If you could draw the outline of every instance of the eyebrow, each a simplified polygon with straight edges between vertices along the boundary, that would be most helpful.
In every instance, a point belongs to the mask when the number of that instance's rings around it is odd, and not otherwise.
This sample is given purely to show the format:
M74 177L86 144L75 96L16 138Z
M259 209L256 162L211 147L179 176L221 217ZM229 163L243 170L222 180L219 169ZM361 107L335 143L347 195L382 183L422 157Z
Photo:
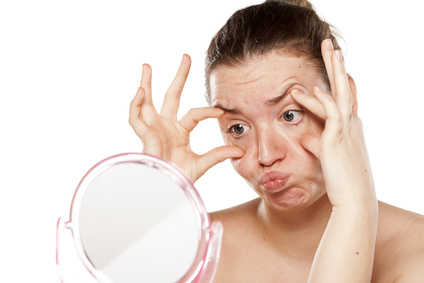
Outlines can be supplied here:
M216 104L212 106L223 110L227 113L235 114L239 114L242 112L239 110L234 108L234 109L225 108L225 107L218 103L216 103Z
M281 101L282 100L288 95L289 91L290 88L299 83L295 82L294 82L289 84L282 90L282 91L280 95L265 102L266 105L274 105ZM217 103L212 106L223 110L227 113L235 114L239 114L242 112L238 109L234 108L227 108L223 106L219 103Z
M289 84L282 90L281 94L276 97L271 99L266 102L266 105L274 105L276 104L286 97L288 94L289 89L299 83L294 82Z

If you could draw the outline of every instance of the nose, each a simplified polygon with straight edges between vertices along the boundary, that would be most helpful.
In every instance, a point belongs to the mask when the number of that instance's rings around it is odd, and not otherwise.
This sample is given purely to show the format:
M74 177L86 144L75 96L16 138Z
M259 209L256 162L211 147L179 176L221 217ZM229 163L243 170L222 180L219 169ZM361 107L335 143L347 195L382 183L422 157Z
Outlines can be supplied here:
M258 162L264 166L271 166L275 163L283 160L286 156L286 137L285 137L269 128L266 128L259 132L258 141Z

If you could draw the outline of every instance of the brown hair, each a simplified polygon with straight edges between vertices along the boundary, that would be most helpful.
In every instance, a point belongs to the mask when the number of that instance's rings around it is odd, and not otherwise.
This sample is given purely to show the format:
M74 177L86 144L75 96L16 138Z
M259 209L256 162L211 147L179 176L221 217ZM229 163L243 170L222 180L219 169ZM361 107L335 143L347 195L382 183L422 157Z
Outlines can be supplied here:
M329 24L319 18L311 4L305 0L273 0L239 10L232 15L211 41L207 52L205 72L206 78L207 100L210 105L210 77L212 70L218 66L233 66L242 63L255 56L265 55L274 50L288 49L292 53L306 56L320 71L328 83L328 79L321 53L321 44L324 39L330 38L335 49L340 49L336 39L331 30Z

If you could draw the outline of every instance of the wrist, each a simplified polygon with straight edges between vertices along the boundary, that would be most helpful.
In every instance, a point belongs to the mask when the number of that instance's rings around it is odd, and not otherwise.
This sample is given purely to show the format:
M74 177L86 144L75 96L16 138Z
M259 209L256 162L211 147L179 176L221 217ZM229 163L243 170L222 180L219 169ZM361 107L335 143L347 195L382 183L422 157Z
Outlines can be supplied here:
M377 225L378 217L378 203L377 199L367 200L368 201L356 202L345 203L342 205L333 205L332 212L332 217L340 217L344 219L354 218L358 220L362 219L363 221L375 226Z

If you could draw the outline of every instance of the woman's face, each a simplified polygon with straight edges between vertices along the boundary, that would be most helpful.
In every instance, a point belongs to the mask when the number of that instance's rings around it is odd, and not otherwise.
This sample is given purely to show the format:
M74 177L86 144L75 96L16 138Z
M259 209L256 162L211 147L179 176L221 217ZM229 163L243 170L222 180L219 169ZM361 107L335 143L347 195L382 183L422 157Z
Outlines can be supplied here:
M300 209L308 206L325 194L325 186L319 160L313 155L302 147L300 140L302 136L311 135L320 136L324 126L322 122L294 101L289 93L295 88L312 96L314 86L319 85L323 90L328 88L321 76L314 67L305 57L293 55L289 52L275 51L266 56L254 58L243 64L232 67L220 66L213 70L210 80L212 105L225 110L226 114L219 118L219 124L226 144L238 146L246 152L241 159L233 159L232 163L235 169L252 187L268 205L279 210L287 210Z

